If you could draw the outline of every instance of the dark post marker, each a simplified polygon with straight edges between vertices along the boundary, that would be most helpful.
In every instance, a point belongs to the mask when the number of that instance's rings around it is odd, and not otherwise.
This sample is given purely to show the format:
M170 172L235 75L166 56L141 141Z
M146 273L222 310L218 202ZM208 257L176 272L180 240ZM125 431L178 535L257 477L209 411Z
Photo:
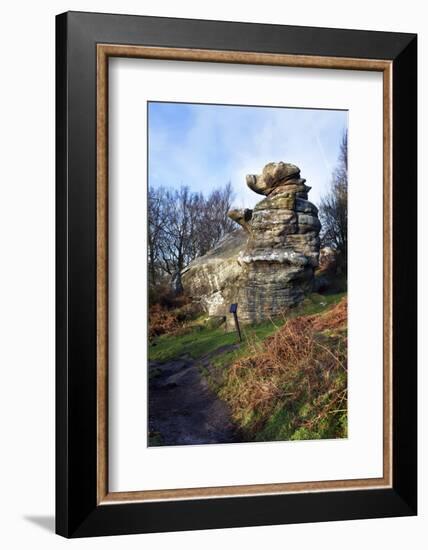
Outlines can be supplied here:
M233 314L235 323L236 329L238 333L240 342L242 342L242 338L239 323L237 313L238 304L236 303L230 305L230 310L228 311Z

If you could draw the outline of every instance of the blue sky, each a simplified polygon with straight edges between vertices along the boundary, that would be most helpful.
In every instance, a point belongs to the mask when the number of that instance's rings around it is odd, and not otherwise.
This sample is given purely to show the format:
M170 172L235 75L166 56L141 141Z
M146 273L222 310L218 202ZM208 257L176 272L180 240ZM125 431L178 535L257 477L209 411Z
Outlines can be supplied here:
M337 160L341 138L347 126L347 111L237 106L150 102L148 107L149 141L149 185L155 187L162 186L176 188L186 184L192 190L206 193L231 181L235 195L234 205L238 207L251 207L262 198L246 187L245 174L258 174L267 162L278 161L290 162L299 166L302 176L312 188L308 198L316 204L328 189L331 175Z

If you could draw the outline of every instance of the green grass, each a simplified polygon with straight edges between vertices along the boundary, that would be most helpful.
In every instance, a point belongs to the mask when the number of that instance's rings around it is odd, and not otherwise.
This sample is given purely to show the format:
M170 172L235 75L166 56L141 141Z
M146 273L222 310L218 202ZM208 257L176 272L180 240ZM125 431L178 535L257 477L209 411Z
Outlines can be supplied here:
M238 337L236 332L225 332L224 326L214 329L197 327L199 328L184 334L176 335L163 335L157 338L149 347L149 359L154 361L165 362L184 355L188 355L196 359L215 351L221 347L238 343ZM266 322L250 327L241 327L243 339L239 351L241 355L247 348L247 343L255 338L261 341L278 329L286 321L283 319ZM229 358L235 357L235 352L226 352L216 359L224 358L227 362Z
M156 361L165 362L184 355L189 355L193 358L196 359L213 351L224 345L232 344L237 342L237 337L235 333L225 333L224 328L212 329L207 328L181 335L161 335L155 342L149 346L149 359Z
M238 360L257 355L257 348L262 352L264 340L278 330L287 320L298 316L315 315L328 310L346 296L346 291L333 294L310 294L300 306L291 310L282 317L251 326L242 326L243 341L237 348L213 354L222 347L239 343L236 332L225 332L224 327L214 328L207 326L206 317L200 319L187 327L186 332L178 335L161 335L149 347L149 359L153 361L164 362L186 355L196 359L212 353L213 357L201 369L201 373L207 380L213 390L225 399L225 391L234 392L233 384L240 383L233 377L227 377L232 365ZM268 416L261 416L256 406L242 415L237 422L249 441L268 441L309 440L347 437L347 412L342 405L317 420L319 411L324 409L331 399L330 390L337 393L346 388L346 372L338 370L332 373L328 391L314 396L302 395L293 402L283 399L273 404ZM330 331L316 334L317 341L335 353L337 346L343 346L346 336L346 329ZM150 445L156 446L162 444L159 434L151 434ZM149 376L154 379L159 373L159 369L154 365L150 370ZM284 386L285 396L290 390ZM252 376L252 371L247 371L248 376ZM305 384L303 379L298 385Z
M317 314L327 309L331 306L336 304L348 293L344 292L339 292L332 294L323 294L313 293L308 296L301 305L294 309L290 313L290 317L294 317L304 315L308 315Z
M213 366L221 368L233 363L237 359L245 356L249 351L251 343L251 350L257 342L261 343L264 339L271 335L284 324L287 319L303 315L311 315L319 313L330 308L332 305L337 304L346 293L342 292L329 295L322 295L315 293L309 295L301 305L289 311L287 315L282 318L278 318L255 326L244 327L243 331L244 341L237 350L226 352L213 359Z
M315 408L313 402L304 399L300 402L296 402L291 406L284 407L281 403L276 407L262 429L257 432L254 437L254 441L277 441L300 440L312 440L340 438L347 438L347 410L336 410L318 421L312 429L301 426L296 429L296 425L302 424L306 421L316 416ZM344 372L335 374L335 380L332 381L332 390L335 386L341 388L346 387L346 374ZM317 405L324 401L328 402L329 396L326 394L318 396Z
M181 335L163 335L157 338L149 347L149 359L153 361L165 362L186 355L196 359L213 352L222 347L239 342L235 332L226 332L222 326L216 329L202 328L199 324L194 330ZM310 315L319 313L340 301L346 293L342 292L336 294L322 295L314 293L307 297L299 307L295 308L282 318L278 318L257 325L242 327L243 341L238 349L233 351L227 351L219 355L212 361L216 367L224 367L248 353L249 343L254 344L254 341L262 341L276 331L289 318L299 315Z
M269 361L283 360L291 336L285 336L283 341L277 339L270 355L270 348L262 341L277 329L272 323L246 329L253 336L238 350L215 358L212 364L219 369L212 378L221 382L211 387L230 405L234 418L247 441L319 440L347 437L346 372L346 325L335 328L326 328L318 332L308 332L310 347L299 350L298 363L292 363L289 368L278 370L269 367ZM329 310L347 294L341 293L326 295L312 294L297 308L288 313L287 319L300 316L319 315ZM278 328L285 320L275 320L275 324ZM335 363L330 361L332 357L337 358ZM298 365L294 371L292 365ZM299 333L294 332L297 338Z
M243 357L236 356L234 365L222 367L222 380L215 389L231 408L234 419L247 441L276 441L334 439L347 437L347 415L346 392L347 382L346 359L346 327L329 331L314 332L309 329L305 333L307 344L300 349L297 343L298 356L289 349L290 342L300 342L299 324L292 332L278 333L274 346L261 343L260 348L252 349Z

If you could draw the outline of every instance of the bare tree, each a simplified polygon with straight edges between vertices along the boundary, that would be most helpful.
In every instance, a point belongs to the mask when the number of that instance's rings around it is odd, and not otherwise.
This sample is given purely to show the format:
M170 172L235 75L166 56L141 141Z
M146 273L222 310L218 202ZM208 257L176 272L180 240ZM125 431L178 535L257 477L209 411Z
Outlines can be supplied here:
M232 206L233 194L231 183L230 182L222 188L212 191L206 200L202 200L200 206L200 215L198 221L198 255L203 255L216 245L223 237L234 229L237 225L227 215Z
M161 258L160 257L160 246L163 230L163 223L165 216L165 199L166 193L165 188L161 187L157 189L151 188L150 187L148 195L148 254L149 276L149 284L153 285L157 281L159 274Z
M340 253L343 257L346 264L347 250L348 245L347 241L348 235L347 229L348 217L348 138L347 130L343 135L341 143L337 165L332 175L331 188L329 192L321 199L319 211L320 220L322 225L321 239L323 246L330 246Z
M149 275L152 285L166 277L172 282L174 289L177 293L182 292L181 279L181 271L195 258L204 254L217 243L220 239L234 228L234 222L228 218L227 213L231 207L233 196L231 184L212 191L206 199L202 193L192 193L186 185L177 190L173 190L162 188L154 189L150 188L148 201L149 223L148 249Z

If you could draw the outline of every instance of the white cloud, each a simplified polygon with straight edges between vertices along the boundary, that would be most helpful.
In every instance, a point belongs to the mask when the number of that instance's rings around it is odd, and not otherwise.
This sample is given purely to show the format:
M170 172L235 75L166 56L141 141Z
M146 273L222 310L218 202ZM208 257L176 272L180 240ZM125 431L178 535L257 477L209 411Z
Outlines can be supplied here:
M192 125L177 138L177 133L169 133L167 125L163 127L155 126L150 131L150 168L151 184L171 186L189 185L192 190L209 192L213 188L224 185L231 179L236 195L236 205L240 207L251 207L261 198L246 187L245 176L249 173L260 173L265 163L282 160L300 166L302 176L312 188L310 199L316 203L328 187L331 173L337 158L339 143L346 124L346 112L296 109L206 106L198 106L192 110Z

